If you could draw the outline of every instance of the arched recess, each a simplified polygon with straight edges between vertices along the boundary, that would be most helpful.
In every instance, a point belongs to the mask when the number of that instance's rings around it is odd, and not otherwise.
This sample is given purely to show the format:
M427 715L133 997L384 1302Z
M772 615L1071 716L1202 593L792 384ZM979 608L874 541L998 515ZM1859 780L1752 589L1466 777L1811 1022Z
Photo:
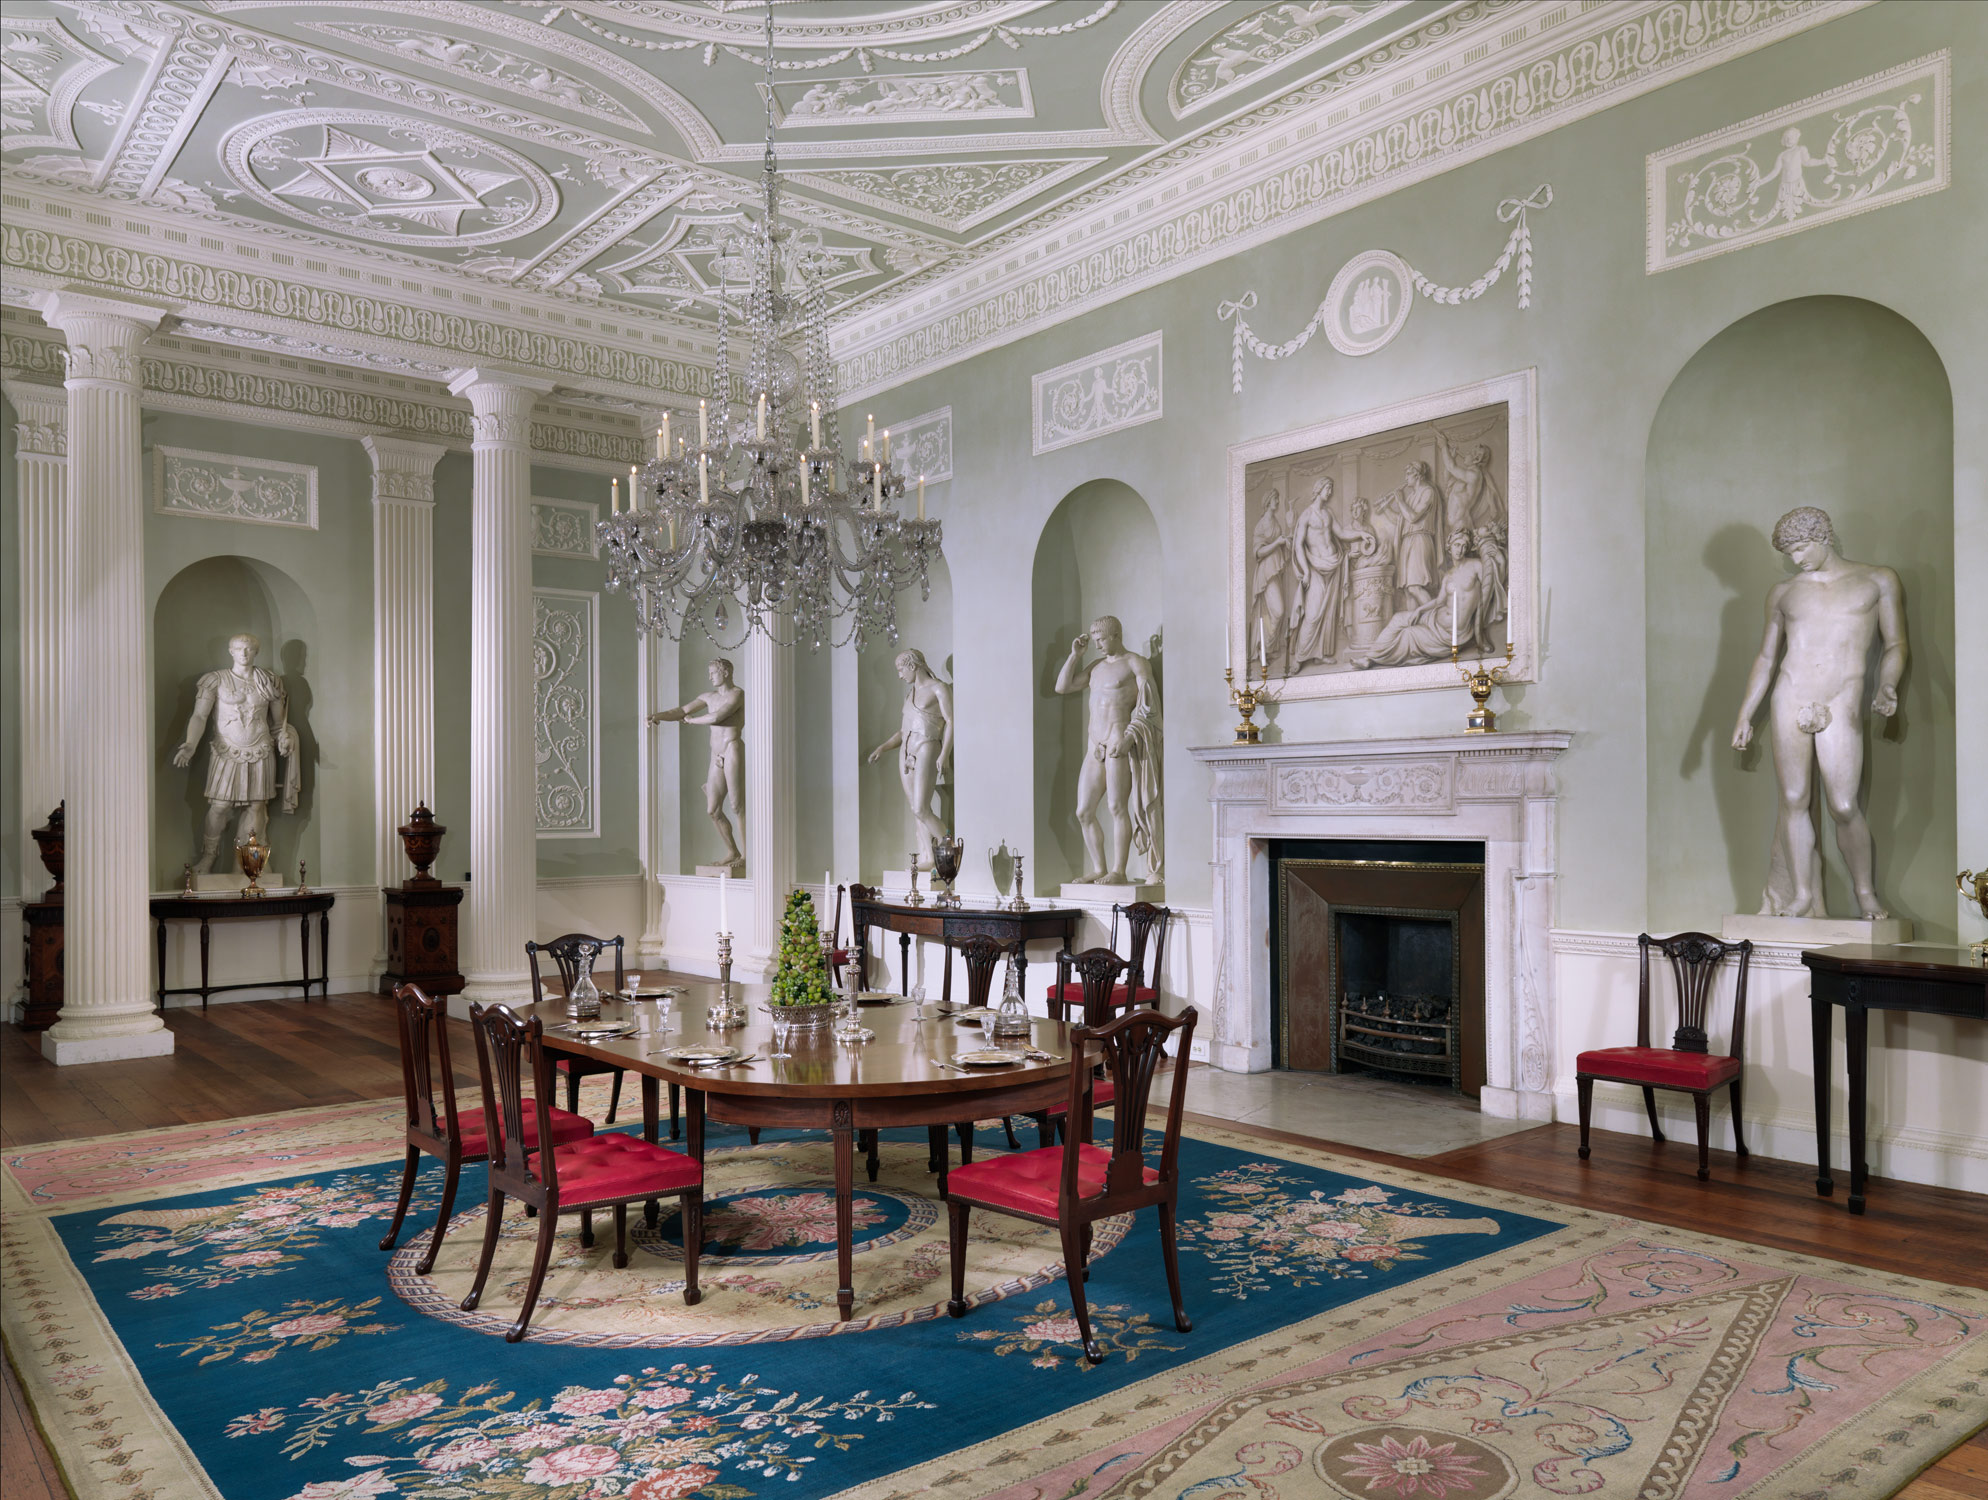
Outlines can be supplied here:
M294 884L300 857L322 872L317 825L318 740L313 724L316 708L311 682L312 652L322 644L316 612L303 588L288 573L261 560L221 554L189 564L166 583L155 604L152 629L155 762L151 880L155 889L178 889L184 864L199 857L207 805L205 792L212 719L192 763L183 769L172 764L174 752L183 741L202 674L230 666L228 641L246 630L261 643L256 664L280 676L287 690L289 721L298 733L301 764L298 808L294 814L283 813L280 792L269 807L270 870ZM230 821L216 871L234 870L231 841L237 824ZM344 809L347 814L372 816L369 809Z
M1777 303L1737 321L1706 343L1678 373L1657 412L1646 452L1645 577L1650 921L1654 930L1717 929L1722 915L1759 909L1779 793L1765 706L1747 752L1729 747L1750 669L1761 644L1766 593L1794 570L1768 540L1777 517L1798 505L1818 505L1830 513L1843 556L1896 569L1905 591L1910 659L1894 719L1868 718L1864 798L1876 848L1878 893L1894 914L1912 919L1921 938L1953 941L1952 873L1955 869L1953 411L1946 369L1915 325L1881 305L1855 298L1822 296ZM1819 818L1831 915L1856 915L1827 812Z
M1077 782L1083 756L1087 709L1085 693L1057 694L1054 686L1074 640L1101 614L1118 617L1128 648L1152 656L1163 697L1161 552L1158 528L1150 507L1137 491L1118 480L1090 480L1067 495L1051 515L1038 539L1032 570L1032 646L1035 677L1033 724L1035 828L1029 882L1035 892L1052 893L1084 871L1085 852L1075 817ZM1135 853L1132 874L1148 874Z
M888 750L872 765L868 755L900 729L905 686L896 673L895 659L904 648L918 648L935 674L949 683L953 680L953 590L948 563L943 555L935 557L929 570L930 596L926 598L914 587L897 595L898 645L874 637L858 655L861 821L861 863L864 881L876 884L885 869L904 869L920 837L900 784L900 752ZM942 776L939 799L940 815L948 827L956 830L954 788L949 771Z

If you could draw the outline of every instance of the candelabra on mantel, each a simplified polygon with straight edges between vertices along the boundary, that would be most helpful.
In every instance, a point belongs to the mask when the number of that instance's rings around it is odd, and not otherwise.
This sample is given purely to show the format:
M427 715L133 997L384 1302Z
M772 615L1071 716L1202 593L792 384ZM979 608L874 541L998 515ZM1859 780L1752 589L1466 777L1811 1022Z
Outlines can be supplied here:
M1258 680L1253 687L1250 681L1250 661L1245 640L1245 667L1243 685L1239 690L1235 685L1232 652L1224 674L1230 700L1242 717L1235 728L1233 744L1261 744L1260 727L1253 722L1253 715L1259 705L1271 700L1267 690L1268 676L1267 632L1263 619L1258 619L1257 646Z
M780 176L774 142L773 21L767 6L764 93L766 120L762 215L726 239L711 262L719 322L712 399L698 401L696 450L672 435L665 411L650 464L629 470L629 508L621 509L618 479L611 484L611 516L596 527L607 561L607 587L631 595L639 630L680 640L692 626L721 646L735 646L754 630L817 647L880 634L897 643L895 593L915 579L929 600L929 566L941 551L941 524L925 516L924 480L917 481L917 519L900 517L896 503L908 493L905 476L892 467L888 428L880 436L871 417L858 457L844 457L838 435L834 361L829 348L827 279L841 264L815 229L792 226L779 217ZM735 298L750 342L743 409L734 413L729 345ZM848 633L836 641L835 626L846 617Z
M1487 707L1491 690L1503 682L1514 655L1513 643L1508 641L1505 649L1506 663L1487 666L1481 657L1475 668L1462 667L1458 659L1458 649L1453 639L1451 650L1452 665L1459 671L1462 682L1470 693L1475 705L1466 720L1466 733L1496 733L1496 714Z

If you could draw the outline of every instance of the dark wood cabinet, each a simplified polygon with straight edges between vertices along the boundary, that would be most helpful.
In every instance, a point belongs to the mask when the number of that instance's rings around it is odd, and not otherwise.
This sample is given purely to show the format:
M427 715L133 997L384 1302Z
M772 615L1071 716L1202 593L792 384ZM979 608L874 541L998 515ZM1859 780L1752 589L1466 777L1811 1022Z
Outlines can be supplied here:
M465 982L458 965L458 909L465 893L461 887L438 885L425 888L388 888L383 891L387 932L387 967L381 978L381 993L389 993L396 984L415 983L432 996L460 993Z
M21 1024L24 1031L45 1031L57 1020L63 1001L64 906L61 900L24 903L22 910L25 930L27 999Z

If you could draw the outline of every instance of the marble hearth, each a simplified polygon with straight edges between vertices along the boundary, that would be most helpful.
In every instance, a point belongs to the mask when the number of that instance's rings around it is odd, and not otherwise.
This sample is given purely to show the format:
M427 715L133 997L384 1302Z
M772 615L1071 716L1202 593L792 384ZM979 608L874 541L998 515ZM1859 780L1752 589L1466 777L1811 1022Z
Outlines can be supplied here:
M1210 767L1215 850L1213 896L1216 974L1210 1061L1229 1071L1259 1072L1272 1066L1269 841L1289 839L1481 840L1485 850L1485 1075L1479 1104L1490 1115L1552 1119L1551 1065L1555 1002L1550 930L1554 921L1557 793L1553 764L1573 738L1564 732L1516 732L1432 738L1202 747L1191 752Z

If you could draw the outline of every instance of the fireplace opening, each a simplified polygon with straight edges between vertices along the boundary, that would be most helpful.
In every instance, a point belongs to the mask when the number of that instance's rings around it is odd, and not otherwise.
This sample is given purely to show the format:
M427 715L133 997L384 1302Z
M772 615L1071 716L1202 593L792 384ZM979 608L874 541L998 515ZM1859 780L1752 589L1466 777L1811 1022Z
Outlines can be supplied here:
M1393 1079L1437 1084L1474 1097L1483 1084L1483 846L1439 843L1310 843L1272 847L1273 908L1273 1063L1294 1070L1373 1073Z

